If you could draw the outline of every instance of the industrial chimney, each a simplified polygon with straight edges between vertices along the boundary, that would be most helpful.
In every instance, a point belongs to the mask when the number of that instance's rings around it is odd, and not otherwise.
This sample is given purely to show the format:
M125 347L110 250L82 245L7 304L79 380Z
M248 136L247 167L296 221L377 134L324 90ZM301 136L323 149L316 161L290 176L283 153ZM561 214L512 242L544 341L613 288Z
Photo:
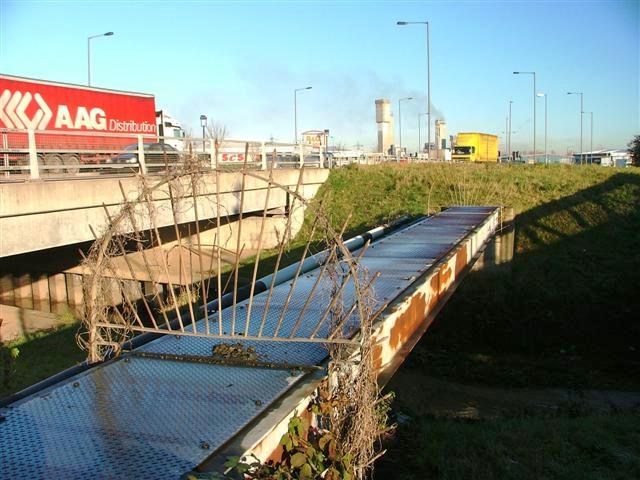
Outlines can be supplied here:
M378 132L378 152L381 153L387 154L393 143L394 136L393 131L393 116L391 110L391 102L387 99L375 99L376 111L376 120Z

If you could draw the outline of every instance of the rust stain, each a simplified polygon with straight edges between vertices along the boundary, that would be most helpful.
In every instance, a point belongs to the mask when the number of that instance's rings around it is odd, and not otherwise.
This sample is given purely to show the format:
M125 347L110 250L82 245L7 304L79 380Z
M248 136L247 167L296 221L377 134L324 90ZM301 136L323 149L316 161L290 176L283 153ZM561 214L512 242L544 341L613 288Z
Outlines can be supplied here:
M429 310L430 312L434 308L437 303L439 299L439 293L440 288L439 275L437 274L431 277L429 287L430 287Z
M393 352L406 342L415 331L425 318L425 313L427 309L426 299L424 293L418 293L412 298L408 308L396 320L392 328L389 341Z
M467 253L467 247L466 249L467 244L466 243L459 247L456 253L456 259L455 274L457 278L462 270L466 267L468 262Z
M379 371L381 369L382 365L382 353L383 349L381 345L379 344L375 344L377 345L374 345L372 353L373 357L373 362L375 371Z
M280 444L279 443L275 450L272 451L269 455L265 461L265 463L271 461L275 463L281 461L284 450L282 445Z
M448 263L442 267L440 271L440 293L446 290L447 286L448 286L449 282L453 275L451 268Z

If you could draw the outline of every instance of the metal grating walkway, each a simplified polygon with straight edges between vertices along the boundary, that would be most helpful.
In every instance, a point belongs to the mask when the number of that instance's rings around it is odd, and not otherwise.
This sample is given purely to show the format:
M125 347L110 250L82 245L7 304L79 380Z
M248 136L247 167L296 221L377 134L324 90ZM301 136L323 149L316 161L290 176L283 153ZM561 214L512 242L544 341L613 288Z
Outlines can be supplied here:
M5 419L0 425L0 478L176 478L193 468L237 433L302 378L303 374L289 370L223 366L124 355L52 386L0 410ZM390 234L370 245L360 262L372 273L381 272L374 288L377 302L381 305L394 299L496 210L492 207L455 207ZM317 365L327 357L323 343L246 342L255 348L260 360L281 363ZM219 340L185 336L167 335L137 349L146 352L199 355L209 355ZM313 271L298 279L294 296L282 320L282 332L289 333L319 272ZM265 332L276 328L289 288L286 283L275 288L265 323ZM327 304L328 288L322 285L305 315L301 335L306 335ZM236 331L243 331L247 302L242 302L236 312ZM263 316L266 292L254 298L253 315ZM231 313L227 308L223 313L223 330L230 332ZM351 283L344 289L345 305L354 296Z

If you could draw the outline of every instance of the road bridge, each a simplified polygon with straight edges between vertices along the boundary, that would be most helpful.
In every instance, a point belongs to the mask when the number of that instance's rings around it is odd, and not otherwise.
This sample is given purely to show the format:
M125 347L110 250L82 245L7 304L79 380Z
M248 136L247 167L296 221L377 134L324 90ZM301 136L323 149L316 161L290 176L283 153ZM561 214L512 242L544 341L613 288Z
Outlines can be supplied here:
M304 410L326 372L327 352L322 331L317 342L275 341L243 341L254 348L266 367L218 365L187 360L209 356L213 348L224 340L197 337L195 326L153 339L116 358L85 368L77 368L9 399L2 409L0 470L2 478L175 478L192 469L206 470L219 468L226 456L252 453L264 461L275 452L290 417ZM488 245L500 227L500 209L495 207L454 207L434 216L415 220L391 232L373 231L367 237L373 240L365 252L361 242L344 243L359 249L354 255L362 254L359 263L379 276L375 288L375 306L379 312L372 331L375 342L374 360L380 384L385 382L401 363ZM265 314L266 330L274 329L277 322L288 333L298 318L304 318L301 329L314 325L322 305L312 306L304 316L306 301L322 268L306 272L295 285L293 297L284 317L279 319L288 292L294 287L287 280L274 287L271 302L265 301L266 291L253 297L256 315ZM204 322L221 322L222 329L230 330L230 315L213 309L207 319L199 319L197 329L201 332ZM353 281L343 291L348 300L355 297ZM247 311L239 301L238 316ZM300 370L291 371L290 364L302 366Z
M36 181L0 183L0 258L95 240L94 232L101 232L108 223L104 208L113 215L118 213L126 201L133 201L141 195L145 186L154 185L163 176L149 176L70 178L53 181ZM239 213L240 195L242 188L242 173L236 172L220 172L220 208L226 218ZM216 175L208 172L199 179L201 187L198 193L199 221L206 221L215 218L217 201L210 201L216 194ZM244 187L245 194L243 211L247 214L264 209L267 186L262 182L247 176ZM160 212L156 221L159 228L173 225L174 219L169 188L159 188L152 193L153 208ZM304 169L299 192L306 198L312 198L328 176L328 169ZM294 189L298 180L299 169L273 169L273 181ZM288 199L285 190L274 189L269 198L268 208L275 211L286 209ZM182 225L195 222L194 210L186 204L182 209L179 219Z

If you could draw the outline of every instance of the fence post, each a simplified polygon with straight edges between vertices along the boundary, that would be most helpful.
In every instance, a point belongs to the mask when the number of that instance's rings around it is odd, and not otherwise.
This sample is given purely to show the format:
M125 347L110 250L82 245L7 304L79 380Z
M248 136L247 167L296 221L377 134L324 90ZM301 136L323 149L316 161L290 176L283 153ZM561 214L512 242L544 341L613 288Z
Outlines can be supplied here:
M147 170L145 160L144 145L142 135L138 135L138 160L141 174L145 175L147 174Z
M319 163L318 168L324 168L324 149L322 143L320 143L319 148Z
M28 138L29 163L30 169L30 177L32 180L36 180L40 178L39 168L36 147L35 134L33 129L29 129L27 132Z
M304 147L302 143L300 143L299 146L299 166L301 169L304 165Z
M217 164L216 145L217 141L213 138L211 138L210 145L210 153L209 151L210 158L210 165L212 170L214 170L217 168Z
M266 149L265 142L261 142L261 170L267 170L267 164Z

